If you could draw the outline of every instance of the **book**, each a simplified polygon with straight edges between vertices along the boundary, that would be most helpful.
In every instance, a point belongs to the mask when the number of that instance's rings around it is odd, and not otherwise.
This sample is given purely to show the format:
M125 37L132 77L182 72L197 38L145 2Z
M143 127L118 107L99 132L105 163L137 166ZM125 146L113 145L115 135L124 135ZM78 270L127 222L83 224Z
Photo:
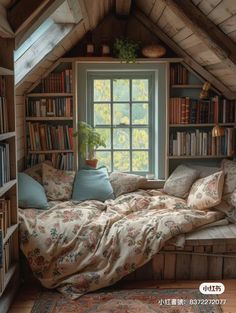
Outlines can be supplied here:
M204 124L209 123L213 124L222 123L236 123L236 100L228 100L224 98L220 99L218 96L212 97L214 98L204 100L194 99L187 97L171 97L169 104L169 120L170 124Z
M198 129L187 131L172 131L170 135L169 150L169 155L172 156L223 156L230 157L235 156L236 150L236 129L232 127L227 127L224 132L224 136L218 137L217 138L213 137L211 131L200 130Z

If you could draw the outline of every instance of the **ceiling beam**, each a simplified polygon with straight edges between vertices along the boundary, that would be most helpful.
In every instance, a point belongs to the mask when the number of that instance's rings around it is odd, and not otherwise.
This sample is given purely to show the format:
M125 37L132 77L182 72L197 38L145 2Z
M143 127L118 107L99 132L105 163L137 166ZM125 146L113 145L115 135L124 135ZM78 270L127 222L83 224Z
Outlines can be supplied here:
M236 45L227 35L202 13L202 11L193 4L192 1L180 0L160 0L163 2L168 5L168 6L184 23L188 27L204 42L211 51L215 53L220 60L224 62L225 66L230 68L236 70Z
M126 17L128 16L130 12L131 6L132 1L130 0L116 0L116 14L119 16Z
M5 8L1 3L0 5L0 37L6 38L10 38L14 37L14 33L10 25L9 24L7 17L7 12Z
M32 18L24 28L20 27L20 28L17 32L15 40L15 44L16 48L20 46L38 27L58 9L58 7L62 5L65 0L49 0L46 6L44 6L40 12Z
M161 40L166 43L166 45L174 51L178 56L183 58L184 62L204 79L208 81L226 97L230 99L236 99L236 93L234 92L233 92L218 79L205 69L198 63L188 54L174 41L169 37L156 25L148 18L138 9L134 9L136 10L132 11L133 15L147 28L152 32Z
M8 20L14 32L18 32L24 28L41 10L45 7L50 0L43 0L45 1L37 0L21 0L17 2L9 9L7 14Z
M67 0L69 6L74 18L74 23L76 23L76 24L80 22L83 16L82 17L82 12L79 1L77 0Z

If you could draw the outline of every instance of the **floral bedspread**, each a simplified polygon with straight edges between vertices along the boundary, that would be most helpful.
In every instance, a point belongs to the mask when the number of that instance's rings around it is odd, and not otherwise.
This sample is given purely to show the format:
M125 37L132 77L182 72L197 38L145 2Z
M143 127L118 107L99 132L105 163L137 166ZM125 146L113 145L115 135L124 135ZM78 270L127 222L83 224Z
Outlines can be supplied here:
M21 248L27 259L36 277L41 281L42 285L48 288L55 288L73 298L77 297L83 294L112 284L150 260L163 246L167 241L177 235L191 231L196 228L221 219L224 214L213 210L200 211L190 209L186 204L185 200L163 194L160 190L148 190L123 195L114 200L109 200L104 203L97 201L86 201L81 203L68 201L57 204L47 211L40 211L33 209L20 210Z

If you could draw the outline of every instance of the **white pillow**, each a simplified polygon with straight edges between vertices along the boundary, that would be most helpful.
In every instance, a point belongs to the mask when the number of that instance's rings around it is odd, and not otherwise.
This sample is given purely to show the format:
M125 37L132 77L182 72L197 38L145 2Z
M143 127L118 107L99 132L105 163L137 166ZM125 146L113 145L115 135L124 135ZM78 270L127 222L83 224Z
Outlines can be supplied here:
M164 188L164 192L170 195L171 195L182 198L186 198L191 187L193 183L197 178L198 176L198 172L197 170L184 165L179 165L173 172L170 177L169 177L165 183Z
M221 202L223 188L224 180L224 174L222 170L218 172L204 178L198 179L193 185L190 191L187 201L187 205L195 209L202 210L210 208L215 206Z

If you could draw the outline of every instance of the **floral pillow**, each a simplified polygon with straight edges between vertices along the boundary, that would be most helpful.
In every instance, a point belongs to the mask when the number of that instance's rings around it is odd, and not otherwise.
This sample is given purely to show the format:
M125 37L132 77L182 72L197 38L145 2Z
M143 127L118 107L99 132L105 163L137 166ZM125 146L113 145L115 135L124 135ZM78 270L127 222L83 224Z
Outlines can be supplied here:
M121 172L114 172L110 174L110 182L112 186L115 196L117 197L125 193L128 193L136 190L140 188L147 180L147 179L141 176L132 174L129 174Z
M42 170L43 174L42 176L43 184L46 194L49 200L57 201L60 200L67 200L71 199L72 190L75 176L75 172L73 171L58 170L46 164L42 164Z
M180 165L175 169L171 175L167 180L165 183L164 188L164 192L175 197L186 198L193 183L198 177L198 170L190 168L190 167L184 165Z
M222 169L225 175L225 180L223 192L224 195L231 193L236 189L236 162L230 160L224 159L221 164Z
M48 160L47 160L42 163L37 164L25 170L24 173L25 173L30 176L42 185L43 184L42 179L42 164L45 164L52 165L52 162Z
M188 197L187 201L187 205L195 209L202 210L210 208L215 206L221 202L224 180L224 174L222 170L218 172L204 178L199 179L193 184Z

